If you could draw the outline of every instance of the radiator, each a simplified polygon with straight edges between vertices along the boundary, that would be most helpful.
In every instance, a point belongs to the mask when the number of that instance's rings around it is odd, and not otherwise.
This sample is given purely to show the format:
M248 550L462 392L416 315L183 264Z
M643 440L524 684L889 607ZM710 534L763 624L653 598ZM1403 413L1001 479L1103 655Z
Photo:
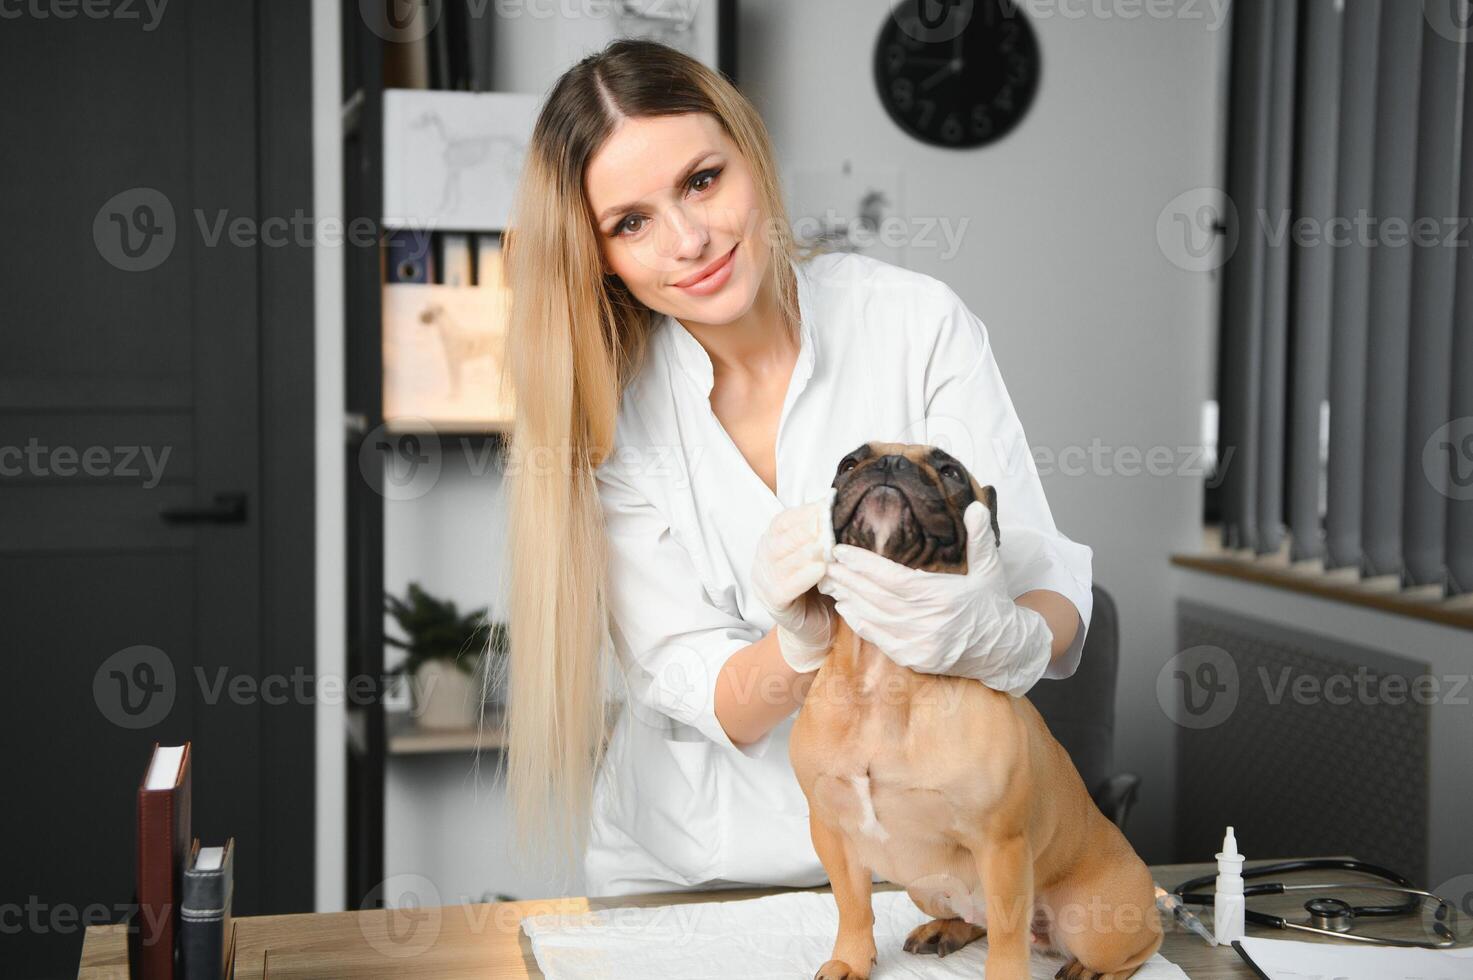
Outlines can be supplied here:
M1361 647L1188 600L1177 601L1177 652L1158 677L1158 701L1176 724L1177 757L1176 858L1182 861L1208 861L1219 848L1226 825L1233 825L1240 850L1251 859L1341 854L1372 861L1425 883L1428 853L1430 715L1427 665L1388 652Z

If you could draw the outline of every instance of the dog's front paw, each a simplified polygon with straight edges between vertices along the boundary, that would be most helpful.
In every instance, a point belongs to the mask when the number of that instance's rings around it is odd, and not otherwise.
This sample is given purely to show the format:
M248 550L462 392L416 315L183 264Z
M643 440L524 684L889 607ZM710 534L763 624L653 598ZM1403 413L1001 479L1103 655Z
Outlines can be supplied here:
M969 943L985 935L987 930L959 918L933 919L918 926L910 932L903 944L904 951L919 954L933 953L943 957L962 948Z
M868 980L869 974L869 966L865 967L863 971L853 968L842 960L832 959L824 964L814 976L814 980Z

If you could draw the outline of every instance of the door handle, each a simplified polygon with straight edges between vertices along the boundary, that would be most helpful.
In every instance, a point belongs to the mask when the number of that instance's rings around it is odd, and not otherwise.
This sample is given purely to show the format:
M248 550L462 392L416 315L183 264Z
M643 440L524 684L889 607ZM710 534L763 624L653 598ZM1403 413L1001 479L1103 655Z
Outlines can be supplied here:
M160 508L159 515L164 522L172 524L198 524L202 523L225 524L245 523L247 516L247 498L244 492L226 492L214 494L214 504L203 506L189 506Z

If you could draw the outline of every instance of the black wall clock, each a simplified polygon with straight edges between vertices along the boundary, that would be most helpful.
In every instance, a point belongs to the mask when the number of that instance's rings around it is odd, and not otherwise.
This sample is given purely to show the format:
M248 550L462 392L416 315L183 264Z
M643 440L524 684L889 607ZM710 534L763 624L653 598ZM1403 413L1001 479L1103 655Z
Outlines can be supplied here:
M1038 43L1024 12L1011 0L903 0L892 11L880 31L874 53L875 80L880 100L895 123L919 140L936 146L961 149L979 147L1001 138L1023 118L1037 89L1041 67Z

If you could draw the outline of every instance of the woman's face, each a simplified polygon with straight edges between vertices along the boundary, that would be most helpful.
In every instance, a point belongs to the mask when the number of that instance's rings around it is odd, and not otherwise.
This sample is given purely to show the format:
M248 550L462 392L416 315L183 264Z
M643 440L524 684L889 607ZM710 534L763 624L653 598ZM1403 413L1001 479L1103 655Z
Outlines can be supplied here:
M607 271L615 273L637 299L654 310L694 323L729 323L752 307L768 263L768 247L761 234L762 216L756 188L744 159L714 117L703 112L682 115L625 119L590 161L585 174L585 187Z

